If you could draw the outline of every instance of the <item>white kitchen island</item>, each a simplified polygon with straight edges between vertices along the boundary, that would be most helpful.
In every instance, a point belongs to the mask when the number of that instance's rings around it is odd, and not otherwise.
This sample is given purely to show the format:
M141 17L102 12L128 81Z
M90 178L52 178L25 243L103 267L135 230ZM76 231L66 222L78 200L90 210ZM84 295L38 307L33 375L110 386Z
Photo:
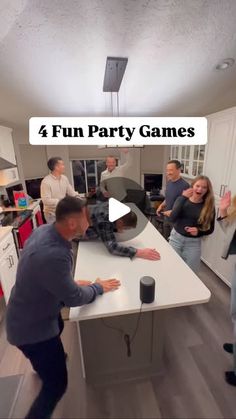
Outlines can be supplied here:
M95 383L104 383L120 379L128 379L158 373L161 368L165 328L169 328L165 318L166 309L209 302L210 292L201 281L175 252L149 221L144 230L136 237L126 243L138 248L145 247L157 248L161 255L161 261L149 261L136 258L132 259L110 255L104 245L100 242L80 242L79 247L74 280L83 279L95 280L98 276L103 279L110 278L117 278L122 282L119 290L99 296L94 303L82 307L70 308L70 321L76 321L78 326L81 360L83 368L83 376L89 381ZM151 276L156 280L156 286L155 301L150 304L143 304L141 316L139 316L141 304L139 296L139 283L141 276ZM131 345L131 356L127 356L127 346L124 339L124 333L132 337L138 322L138 327L136 335ZM144 217L136 208L139 218Z

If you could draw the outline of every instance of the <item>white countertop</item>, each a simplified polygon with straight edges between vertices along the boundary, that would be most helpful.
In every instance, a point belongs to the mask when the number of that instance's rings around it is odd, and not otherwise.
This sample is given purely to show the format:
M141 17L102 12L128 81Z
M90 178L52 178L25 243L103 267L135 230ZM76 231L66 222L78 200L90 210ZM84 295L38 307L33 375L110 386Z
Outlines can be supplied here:
M0 230L0 241L4 239L6 236L6 235L10 233L12 229L12 226L9 226L3 227L1 225Z
M18 211L33 210L39 205L40 199L36 199L38 200L34 200L34 202L31 202L31 204L25 208L13 207L2 207L3 211L6 212Z
M210 296L210 292L202 282L176 253L149 221L146 228L135 238L127 242L122 242L138 248L148 247L155 248L161 253L161 261L150 261L137 258L131 259L124 257L114 256L110 254L101 242L81 242L79 245L78 254L75 272L75 280L83 279L94 280L98 277L103 279L116 278L121 281L121 286L119 290L99 296L93 303L82 307L70 308L70 320L84 320L103 317L134 313L139 311L141 303L139 297L139 282L141 277L146 275L151 276L156 279L156 297L154 302L150 304L143 304L142 311L148 311L208 302ZM138 211L139 217L144 216Z

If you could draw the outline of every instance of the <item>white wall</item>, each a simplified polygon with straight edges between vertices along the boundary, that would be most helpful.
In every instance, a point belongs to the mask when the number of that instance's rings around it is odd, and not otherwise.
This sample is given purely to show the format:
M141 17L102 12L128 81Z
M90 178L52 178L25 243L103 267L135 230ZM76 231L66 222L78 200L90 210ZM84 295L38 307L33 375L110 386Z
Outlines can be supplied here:
M163 189L165 188L166 180L165 178L166 164L168 162L170 153L170 146L145 146L141 151L141 182L142 180L142 175L145 173L153 173L164 174L162 187Z
M64 160L66 169L65 174L72 183L72 177L70 165L70 160L72 159L105 158L110 155L114 155L116 157L122 156L119 148L108 148L100 149L95 146L62 146L58 145L48 146L33 146L29 144L28 135L28 130L16 129L13 132L13 137L17 162L20 179L23 183L25 178L42 177L48 173L48 171L46 163L49 158L55 156L60 156ZM131 148L132 158L133 162L132 167L127 173L127 176L139 183L141 182L141 174L146 172L161 173L165 173L165 166L169 156L169 146L146 146L143 148Z
M164 149L165 146L146 146L142 149L141 154L141 173L149 172L158 173L162 173L163 169Z

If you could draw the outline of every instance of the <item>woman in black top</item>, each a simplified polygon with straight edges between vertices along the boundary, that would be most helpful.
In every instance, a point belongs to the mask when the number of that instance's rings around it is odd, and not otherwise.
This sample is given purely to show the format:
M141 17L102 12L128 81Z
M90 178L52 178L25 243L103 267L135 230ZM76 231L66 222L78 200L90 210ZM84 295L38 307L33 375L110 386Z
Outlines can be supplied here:
M171 214L170 219L173 223L173 228L171 232L169 243L195 273L198 273L200 265L201 249L201 240L202 236L211 234L214 230L215 209L214 208L214 197L211 182L206 176L199 176L193 180L191 188L183 191L182 196L178 197L175 202Z
M225 371L225 377L226 381L230 384L236 386L236 195L231 199L231 193L227 192L221 199L219 208L220 216L217 220L225 234L224 244L223 242L222 258L226 259L230 256L232 257L235 263L234 273L231 284L231 315L234 327L234 344L230 343L226 343L222 346L226 352L233 353L234 361L234 367L232 371Z

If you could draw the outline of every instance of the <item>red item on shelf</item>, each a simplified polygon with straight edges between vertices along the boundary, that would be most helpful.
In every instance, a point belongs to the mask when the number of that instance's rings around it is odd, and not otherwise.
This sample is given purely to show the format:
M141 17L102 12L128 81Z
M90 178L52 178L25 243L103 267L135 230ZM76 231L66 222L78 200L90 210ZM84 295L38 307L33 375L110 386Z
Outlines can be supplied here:
M31 234L33 230L31 220L27 220L21 227L20 226L18 231L19 237L19 247L22 249L26 240L28 239Z
M27 207L28 204L27 203L26 195L24 191L13 191L13 194L16 208L17 207ZM24 205L22 205L22 202L24 202Z
M0 285L0 298L4 295L3 290L1 286L1 283Z

